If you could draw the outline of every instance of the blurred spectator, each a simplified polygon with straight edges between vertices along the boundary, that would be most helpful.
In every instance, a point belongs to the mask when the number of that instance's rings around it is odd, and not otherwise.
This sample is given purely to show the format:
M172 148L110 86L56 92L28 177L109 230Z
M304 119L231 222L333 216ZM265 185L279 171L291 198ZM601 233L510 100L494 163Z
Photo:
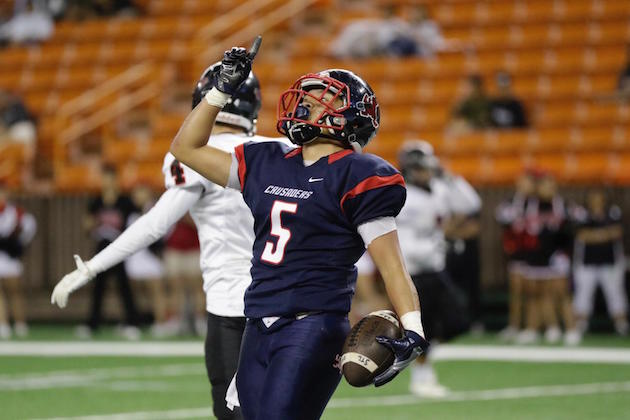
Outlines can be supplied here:
M490 114L492 125L497 128L525 128L528 124L524 108L520 100L513 94L512 87L511 78L509 74L505 72L498 72L495 79L498 95L491 100L490 107Z
M206 328L205 296L200 286L203 282L200 267L200 247L196 228L193 220L187 213L174 227L167 237L164 257L167 279L170 291L169 296L169 314L171 318L168 322L168 333L175 333L181 330L184 320L189 320L190 329L199 335L205 334ZM191 312L190 316L186 315Z
M161 249L162 241L157 241L147 248L141 250L132 255L124 261L125 269L128 276L131 280L137 281L148 289L151 300L153 316L153 324L151 328L151 333L157 337L162 337L168 334L168 330L165 324L166 318L166 305L163 286L164 274L164 268L159 254ZM151 190L145 186L139 186L133 189L131 196L134 209L130 214L127 220L127 226L131 225L143 214L151 208L154 203Z
M438 24L429 17L426 7L420 5L411 7L408 12L408 20L397 16L395 7L391 6L381 8L381 17L376 19L365 19L355 20L343 29L331 46L330 53L338 58L351 57L363 57L391 56L398 57L415 56L430 57L440 51L457 51L463 49L458 41L444 39Z
M551 344L563 339L558 315L560 314L565 330L564 342L568 345L577 345L582 337L575 327L568 277L570 269L570 261L568 255L571 239L571 235L565 201L558 193L555 179L549 174L542 174L537 181L536 192L536 201L532 200L526 210L523 243L524 261L522 273L527 297L526 309L527 317L527 329L518 334L516 341L521 344L528 344L539 340L538 331L541 325L545 327L545 340Z
M95 0L91 1L79 0L63 0L63 6L57 9L57 15L64 19L75 20L79 21L92 18L117 16L120 17L137 17L141 10L136 6L134 2L130 0Z
M54 31L54 23L45 1L27 0L15 0L14 14L12 18L0 26L0 39L10 43L21 44L25 44L36 43L44 41L51 37Z
M515 339L522 325L524 301L523 284L523 273L526 257L524 248L526 235L525 230L525 211L536 201L535 194L535 181L534 174L530 171L522 173L517 180L514 195L508 200L503 202L497 207L495 215L497 221L503 228L502 242L503 250L507 258L507 263L509 287L509 311L508 326L499 333L499 337L505 341L511 341Z
M431 19L429 15L428 10L424 5L418 5L410 8L408 25L410 37L414 40L416 48L416 54L423 57L432 57L438 52L452 52L461 51L470 47L463 44L460 41L452 39L445 39L437 22Z
M464 97L453 109L451 113L451 120L449 123L448 129L453 135L464 134L472 130L488 128L492 125L490 113L491 101L485 90L483 80L479 75L471 75L466 80Z
M594 295L598 285L602 288L607 304L609 313L614 322L615 328L619 335L628 335L627 298L624 282L625 278L625 260L622 241L621 209L617 206L608 204L605 193L601 188L588 192L586 208L577 208L573 213L576 230L573 261L575 286L574 305L578 328L584 333L588 328L588 321L591 315L593 307Z
M388 46L399 37L399 42L398 49L409 48L404 46L402 36L409 40L409 34L407 23L396 16L394 7L386 7L381 9L381 17L376 19L362 19L354 21L344 28L332 43L329 52L334 56L340 58L350 57L355 58L365 58L379 56L388 54ZM415 53L415 45L413 41L409 41L414 49L411 53Z
M104 167L102 175L102 190L101 195L95 198L90 202L84 224L85 228L90 232L96 244L96 253L100 252L119 236L124 229L126 221L133 210L133 205L129 197L120 193L117 175L115 169L111 167ZM139 338L139 331L137 327L137 312L129 281L122 262L106 271L95 276L93 290L91 312L87 327L81 326L77 328L77 333L80 337L88 338L99 329L102 321L102 308L105 291L105 286L109 276L114 274L126 315L125 326L121 331L126 337L132 339Z
M0 339L9 339L12 333L9 323L8 313L10 312L14 322L14 332L19 337L24 337L29 333L26 321L25 307L21 289L22 287L20 279L23 273L23 265L20 259L24 252L25 248L32 240L36 232L37 226L35 218L20 207L10 202L8 192L0 182Z
M22 143L33 150L37 139L37 130L34 118L27 109L19 97L4 91L0 90L0 145L4 142L15 142Z

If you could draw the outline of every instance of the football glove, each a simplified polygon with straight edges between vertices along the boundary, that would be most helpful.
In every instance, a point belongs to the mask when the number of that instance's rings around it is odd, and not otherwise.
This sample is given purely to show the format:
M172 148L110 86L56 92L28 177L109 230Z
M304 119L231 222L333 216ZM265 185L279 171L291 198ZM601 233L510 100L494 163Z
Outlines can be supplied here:
M65 308L70 294L87 283L95 277L95 275L82 260L78 255L73 255L77 266L77 269L63 277L61 281L55 287L51 296L51 303L56 304L61 308Z
M397 339L393 339L382 336L375 337L377 342L387 347L394 353L395 357L394 364L374 379L374 385L378 387L390 382L397 374L409 365L419 356L428 349L429 343L420 335L415 332L405 329L403 338Z
M239 87L248 77L251 71L253 61L257 53L262 41L262 37L258 36L253 43L249 51L239 47L234 47L230 50L225 52L220 69L213 83L214 87L223 93L233 95Z

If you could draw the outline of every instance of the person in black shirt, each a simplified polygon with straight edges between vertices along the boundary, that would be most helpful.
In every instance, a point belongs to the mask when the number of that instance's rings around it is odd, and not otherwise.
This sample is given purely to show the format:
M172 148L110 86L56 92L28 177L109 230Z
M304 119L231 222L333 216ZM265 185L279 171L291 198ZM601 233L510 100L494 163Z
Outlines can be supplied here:
M524 261L523 274L524 286L527 296L526 312L527 316L527 329L519 334L516 341L521 344L530 343L538 339L538 329L542 323L546 327L545 340L553 344L562 338L558 313L561 316L566 333L564 339L566 345L577 345L582 338L575 325L568 279L570 268L570 261L568 255L572 239L565 201L557 192L556 182L550 174L542 173L537 182L537 198L529 203L524 220L524 235L523 239Z
M625 265L622 238L621 211L617 205L608 205L604 191L599 189L589 192L587 199L587 207L575 209L573 216L576 229L574 248L574 279L575 283L574 310L576 315L578 328L585 332L588 327L588 320L592 312L594 295L598 284L602 288L607 304L609 313L614 322L616 331L621 335L628 335L627 309L628 303L624 283Z
M84 225L91 235L96 244L96 253L100 252L116 239L125 228L128 217L135 209L129 197L120 193L115 168L107 167L103 169L102 180L102 190L101 195L93 199L90 203ZM121 332L128 338L135 338L139 336L137 328L137 313L129 281L122 263L104 272L95 276L92 300L91 313L88 323L88 329L82 326L76 332L81 336L89 336L100 328L102 320L102 307L106 281L111 274L115 277L126 315L125 326Z
M510 75L505 72L499 72L495 78L498 95L490 101L490 117L492 126L500 129L513 128L524 128L528 126L525 110L520 100L513 93Z
M483 80L480 75L471 75L466 80L466 91L462 100L455 105L451 112L451 120L447 130L453 134L464 134L473 130L485 129L492 126L490 115L490 99L485 90Z

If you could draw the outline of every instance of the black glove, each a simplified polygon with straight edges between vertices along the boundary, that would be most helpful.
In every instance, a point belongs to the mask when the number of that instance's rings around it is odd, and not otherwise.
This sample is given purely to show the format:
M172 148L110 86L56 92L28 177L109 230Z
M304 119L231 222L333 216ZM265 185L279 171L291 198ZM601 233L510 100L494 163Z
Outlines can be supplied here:
M234 47L229 51L225 51L223 60L222 60L220 69L212 84L220 91L227 94L232 95L236 92L239 87L248 77L251 71L252 63L257 53L263 38L258 35L248 53L244 48Z

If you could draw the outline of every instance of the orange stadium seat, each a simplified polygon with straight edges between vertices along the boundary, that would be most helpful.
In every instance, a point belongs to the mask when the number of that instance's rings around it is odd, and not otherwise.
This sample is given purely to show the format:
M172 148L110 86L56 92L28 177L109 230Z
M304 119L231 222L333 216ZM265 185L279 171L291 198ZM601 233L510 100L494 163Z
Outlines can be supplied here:
M130 138L125 138L121 139L106 139L103 143L103 149L102 154L103 158L107 163L114 164L119 164L122 162L160 162L168 151L171 143L171 138L140 139Z
M430 58L345 60L332 59L325 52L332 38L351 20L379 15L377 9L336 4L345 10L341 18L331 19L337 30L329 33L299 33L283 27L273 33L288 40L286 62L261 54L255 68L264 90L259 125L260 134L275 136L277 97L302 73L340 66L353 69L371 83L379 99L383 123L377 140L368 148L393 161L404 138L426 138L435 144L436 151L475 182L492 185L509 182L527 162L539 161L571 182L586 182L600 170L616 182L630 182L630 176L624 176L622 167L630 161L630 108L605 98L616 90L617 76L626 58L625 44L630 40L630 2L610 0L449 1L424 0L447 38L458 39L473 47L465 52L441 52ZM20 91L30 109L37 114L45 133L41 135L44 149L51 151L55 112L67 101L140 62L153 61L162 69L175 62L179 81L193 81L201 71L190 51L206 46L194 35L215 16L243 2L194 0L179 2L164 0L145 1L147 15L136 19L115 19L58 23L52 40L38 46L0 50L0 88ZM460 99L467 74L478 73L493 87L493 75L503 69L513 75L514 90L526 105L532 128L520 131L485 131L458 138L444 138L444 131L452 107ZM159 172L152 174L185 116L157 109L149 109L151 128L158 140L147 142L123 136L103 141L103 158L110 162L138 162L124 169L129 186L143 177L161 179ZM54 179L64 191L79 191L84 167L74 167ZM96 108L116 100L118 93L105 97ZM416 5L415 0L395 0L394 5ZM609 158L610 150L619 155Z
M152 120L151 126L154 134L154 136L167 137L173 138L176 135L186 116L178 113L173 114L163 114L156 118Z
M164 187L164 179L161 171L162 167L161 162L151 162L149 163L125 163L119 166L118 170L121 186L125 189L129 190L136 186L141 185L147 186L154 190L162 190Z
M54 177L54 183L57 191L71 193L76 193L88 191L97 191L100 187L100 171L98 166L87 164L76 164L72 165L60 165L55 168Z

